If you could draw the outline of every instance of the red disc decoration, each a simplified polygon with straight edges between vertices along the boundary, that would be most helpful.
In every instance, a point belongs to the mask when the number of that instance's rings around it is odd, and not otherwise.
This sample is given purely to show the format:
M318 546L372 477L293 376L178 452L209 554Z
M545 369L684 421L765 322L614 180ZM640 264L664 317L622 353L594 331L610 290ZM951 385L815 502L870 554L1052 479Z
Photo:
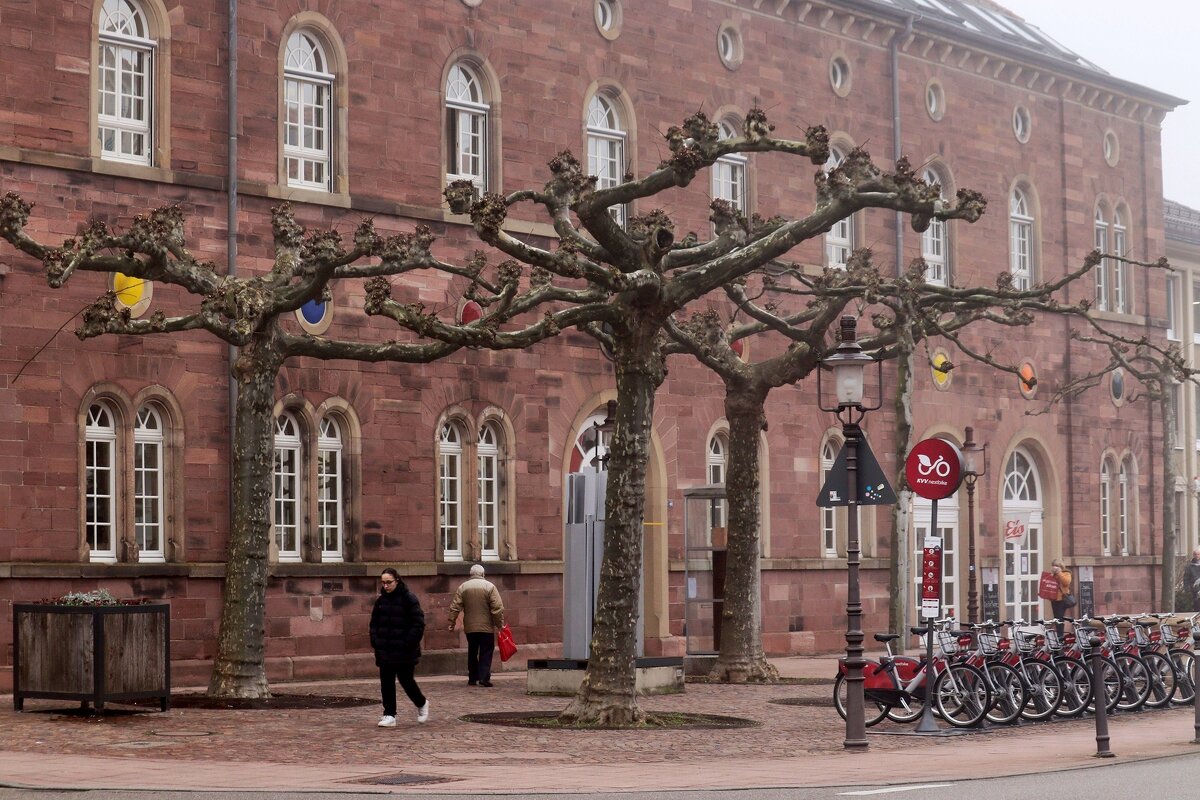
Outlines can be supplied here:
M483 315L482 309L478 302L471 300L464 304L460 312L460 324L469 324L480 319Z
M906 476L909 486L918 495L929 500L939 500L950 496L956 491L962 480L962 462L960 452L956 446L945 440L938 438L928 438L917 443L910 452L905 463Z

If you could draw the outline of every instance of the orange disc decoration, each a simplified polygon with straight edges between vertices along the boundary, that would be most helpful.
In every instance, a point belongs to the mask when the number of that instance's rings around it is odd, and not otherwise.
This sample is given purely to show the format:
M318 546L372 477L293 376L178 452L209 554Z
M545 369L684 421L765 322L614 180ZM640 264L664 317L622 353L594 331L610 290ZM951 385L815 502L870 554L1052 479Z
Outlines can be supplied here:
M1021 393L1027 398L1031 397L1036 393L1037 383L1036 372L1034 366L1029 362L1023 362L1019 369L1019 374L1020 378L1019 383Z

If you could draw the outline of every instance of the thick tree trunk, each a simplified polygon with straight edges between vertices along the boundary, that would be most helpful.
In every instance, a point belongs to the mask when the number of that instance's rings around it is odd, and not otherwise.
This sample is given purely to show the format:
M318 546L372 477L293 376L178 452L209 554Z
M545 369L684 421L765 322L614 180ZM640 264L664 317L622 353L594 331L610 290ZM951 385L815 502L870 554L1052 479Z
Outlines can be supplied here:
M1168 375L1162 384L1162 391L1159 399L1163 428L1162 446L1163 470L1162 506L1163 534L1161 585L1161 605L1166 610L1174 612L1176 604L1177 558L1175 493L1177 477L1175 446L1175 438L1178 412L1173 403L1172 386Z
M264 662L264 619L271 529L270 510L272 499L275 380L283 358L268 345L254 344L242 350L234 369L238 390L234 452L233 516L229 542L217 652L208 692L211 697L257 698L270 696Z
M760 489L759 456L760 433L765 424L765 390L731 387L726 385L725 411L730 427L726 495L728 518L727 553L724 598L718 658L709 678L731 683L772 682L778 680L778 670L766 660L762 644L760 564L759 559L760 525Z
M656 342L657 325L646 327L616 341L615 354L617 386L617 420L609 452L603 555L588 666L575 699L561 715L565 721L602 725L628 725L645 719L636 695L636 638L641 587L643 527L646 471L656 392L665 375L662 356Z
M893 442L897 474L893 477L897 489L897 502L892 508L891 559L889 578L889 631L903 633L907 630L908 606L913 593L909 580L912 549L909 532L912 493L905 482L902 468L911 445L912 431L912 388L913 358L911 350L901 350L897 356L897 389L894 407L895 433ZM903 636L893 644L898 651L903 652L908 636Z

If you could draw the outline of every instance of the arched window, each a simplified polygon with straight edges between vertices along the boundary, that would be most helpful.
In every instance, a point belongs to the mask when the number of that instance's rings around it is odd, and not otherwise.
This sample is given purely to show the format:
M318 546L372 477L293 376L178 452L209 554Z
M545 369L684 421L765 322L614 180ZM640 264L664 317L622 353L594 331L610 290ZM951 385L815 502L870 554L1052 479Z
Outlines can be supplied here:
M748 208L747 179L747 157L741 153L726 155L716 161L712 168L712 195L714 199L722 199L731 203L740 212L746 215ZM726 121L719 122L720 139L736 138L737 134L732 124Z
M117 503L119 474L117 468L117 436L114 412L106 402L95 402L88 408L85 426L85 530L91 561L113 563L117 560L116 547Z
M854 217L850 215L836 222L825 235L825 266L843 269L846 268L854 246L855 233L854 226ZM831 146L828 159L825 165L826 172L840 165L846 156L846 152L838 146Z
M1106 457L1102 464L1100 479L1100 535L1101 551L1103 555L1111 555L1111 524L1112 502L1112 469L1109 461Z
M301 558L301 533L300 524L303 502L301 466L302 462L300 425L292 414L286 412L276 417L274 440L274 494L273 503L275 539L279 562L299 562Z
M447 422L441 428L438 447L439 463L439 525L443 558L447 560L461 560L463 556L462 482L463 434L455 422Z
M288 186L330 192L332 167L332 94L335 77L331 72L325 53L318 39L312 32L299 30L292 33L287 42L284 64L284 160Z
M823 554L827 557L833 558L838 556L838 541L837 510L833 507L822 507L821 511ZM826 441L822 447L821 454L821 485L825 484L829 477L836 460L838 449L836 444L832 439Z
M1023 188L1015 188L1010 199L1010 271L1013 277L1014 288L1021 290L1028 290L1032 284L1035 269L1034 250L1034 215L1029 198Z
M476 72L469 66L461 62L451 66L445 88L447 160L447 182L458 180L472 181L480 192L487 190L489 162L489 107L482 83Z
M1005 468L1003 491L1002 526L1007 532L1010 522L1023 526L1025 530L1021 538L1006 536L1002 548L1004 576L1004 593L1005 613L1009 619L1037 619L1041 603L1038 594L1038 584L1043 563L1043 544L1042 533L1044 512L1038 470L1030 454L1019 448L1010 455Z
M945 286L948 281L948 228L943 220L933 219L926 230L922 234L922 256L926 263L925 279L927 283ZM943 187L941 195L944 199L944 180L931 168L925 170L922 176L923 180L930 185L938 185Z
M329 415L321 419L317 447L317 495L319 535L322 561L343 561L344 541L343 505L345 501L344 495L343 436L338 421Z
M134 428L134 521L139 560L149 562L165 562L164 533L164 428L161 415L152 405L148 404L139 408Z
M145 11L133 0L104 0L100 10L97 85L97 133L101 158L147 165L152 163L154 132L153 120L156 88L154 84L154 58L156 46Z
M612 98L598 92L592 97L588 107L587 124L588 172L597 178L596 188L601 189L613 187L621 182L625 173L627 132L616 103ZM622 226L626 225L627 215L625 205L610 207L610 212L616 222Z
M500 470L501 436L495 423L488 423L481 426L477 446L477 518L481 560L500 560L501 523L500 503L501 479Z
M728 441L728 434L722 431L714 434L709 441L707 449L706 466L707 480L710 485L719 486L724 486L727 473ZM710 539L712 529L717 528L723 529L727 527L727 500L714 498L711 502L709 517Z

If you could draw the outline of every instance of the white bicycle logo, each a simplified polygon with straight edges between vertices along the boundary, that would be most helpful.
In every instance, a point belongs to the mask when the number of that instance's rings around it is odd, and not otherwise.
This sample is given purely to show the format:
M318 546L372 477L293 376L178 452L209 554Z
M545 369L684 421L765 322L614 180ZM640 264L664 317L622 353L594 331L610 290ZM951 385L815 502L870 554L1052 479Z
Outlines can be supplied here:
M931 461L929 457L923 454L918 454L918 464L917 468L918 474L922 477L927 477L931 474L935 474L938 477L944 478L948 477L951 468L949 463L945 460L944 456L939 455L935 461Z

